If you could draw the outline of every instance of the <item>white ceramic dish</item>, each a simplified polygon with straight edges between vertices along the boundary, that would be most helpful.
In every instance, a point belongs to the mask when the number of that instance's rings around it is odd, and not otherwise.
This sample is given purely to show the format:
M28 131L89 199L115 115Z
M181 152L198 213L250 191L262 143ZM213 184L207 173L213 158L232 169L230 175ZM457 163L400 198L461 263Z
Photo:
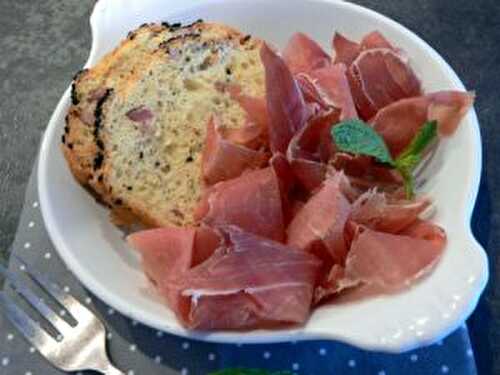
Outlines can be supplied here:
M221 342L271 342L306 339L335 339L370 350L397 352L428 344L443 337L462 324L474 308L487 280L488 273L486 255L471 234L470 219L478 189L481 166L481 148L479 128L475 112L471 110L452 140L442 144L438 156L433 159L431 167L434 177L424 188L436 200L438 212L435 220L447 230L449 241L444 256L432 274L412 288L399 294L320 308L313 313L308 323L302 328L278 330L258 330L246 333L216 332L207 334L187 331L180 326L173 314L151 290L140 268L138 257L124 242L122 233L109 222L107 211L98 205L72 178L59 148L65 114L70 102L68 90L59 102L46 131L41 149L39 168L39 190L43 216L53 243L68 266L86 287L111 306L126 315L148 325L174 334ZM112 49L127 32L144 22L167 20L186 21L200 18L230 24L281 46L294 31L305 31L327 48L335 28L355 39L374 29L380 30L396 45L406 50L418 75L422 78L425 90L452 89L464 90L464 86L450 67L431 47L410 31L390 19L367 9L348 3L329 0L219 0L182 2L158 0L102 0L97 3L91 19L93 38L92 50L86 66L92 66L105 53Z

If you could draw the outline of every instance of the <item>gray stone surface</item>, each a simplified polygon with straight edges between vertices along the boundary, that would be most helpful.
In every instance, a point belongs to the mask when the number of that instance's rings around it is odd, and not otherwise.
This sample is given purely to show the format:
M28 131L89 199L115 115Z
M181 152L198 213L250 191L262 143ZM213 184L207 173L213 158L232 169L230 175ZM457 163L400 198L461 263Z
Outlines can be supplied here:
M22 204L25 187L36 154L40 136L56 103L70 81L72 74L78 70L87 58L90 41L88 18L94 2L78 0L2 0L0 7L0 242L0 249L6 249L13 238ZM469 89L475 89L478 95L475 107L480 119L484 150L484 165L481 188L473 219L473 228L480 242L486 247L490 257L491 280L476 312L469 321L479 374L500 374L500 301L499 275L500 259L495 245L500 243L500 137L495 137L500 119L499 91L500 83L500 3L496 0L383 0L358 0L357 3L367 6L391 17L415 31L433 46L453 67Z

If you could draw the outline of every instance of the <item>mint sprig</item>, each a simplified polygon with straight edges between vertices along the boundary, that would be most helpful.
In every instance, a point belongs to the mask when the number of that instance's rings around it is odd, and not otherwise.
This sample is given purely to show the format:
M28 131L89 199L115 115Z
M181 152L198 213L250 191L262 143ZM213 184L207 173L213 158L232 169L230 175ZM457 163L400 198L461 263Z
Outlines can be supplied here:
M410 143L400 154L396 159L393 159L385 142L381 136L368 124L358 119L344 121L332 127L331 134L334 142L338 149L344 152L360 155L372 156L379 162L397 170L401 175L403 179L407 198L411 200L414 196L414 180L413 171L421 161L425 150L437 138L437 121L431 121L424 123Z

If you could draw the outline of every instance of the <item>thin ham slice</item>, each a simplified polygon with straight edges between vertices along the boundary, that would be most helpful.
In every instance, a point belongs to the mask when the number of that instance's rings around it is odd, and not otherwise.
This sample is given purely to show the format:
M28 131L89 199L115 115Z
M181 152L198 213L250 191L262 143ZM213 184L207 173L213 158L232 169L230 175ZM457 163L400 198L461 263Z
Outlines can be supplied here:
M456 130L461 120L472 106L474 99L474 93L455 91L441 91L413 98L405 99L395 102L379 111L375 117L370 121L375 130L383 137L389 148L393 156L397 156L410 142L423 124L427 121L432 120L437 120L439 134L443 136L449 136Z
M362 118L367 119L371 118L380 109L400 99L421 95L420 82L409 65L408 60L403 54L388 48L376 48L362 51L349 68L348 75L353 97L359 112Z
M356 223L370 228L374 230L395 234L400 232L411 225L416 222L420 214L424 212L431 204L430 200L426 198L419 198L413 201L404 200L391 202L384 193L381 193L374 190L370 190L362 195L354 202L350 219Z
M273 169L279 183L284 225L285 227L291 221L294 215L293 204L293 192L296 185L296 179L291 166L286 157L282 153L277 153L270 159L270 164Z
M338 112L332 110L329 112L325 112L325 116L320 116L310 119L305 127L300 130L292 139L288 147L287 154L287 158L294 174L301 185L309 191L311 191L318 187L322 182L328 169L327 165L323 162L321 154L323 142L327 142L331 145L329 130L338 117ZM328 146L325 144L324 149Z
M265 70L266 86L267 111L269 118L269 134L270 148L272 152L280 152L285 153L289 143L294 134L304 126L308 117L309 112L301 92L292 74L285 63L282 58L264 43L260 53Z
M332 46L335 53L334 63L344 63L346 66L350 66L354 60L358 57L361 52L365 50L379 48L385 48L397 51L385 37L380 32L375 30L365 35L362 39L360 43L355 42L350 40L343 35L337 32L335 32L332 42Z
M303 33L297 31L289 40L282 53L285 62L293 75L300 73L306 73L316 69L326 67L331 64L331 58L316 42Z
M318 255L328 263L336 263L343 264L348 249L347 249L344 237L344 228L351 211L351 205L344 194L342 185L344 182L345 177L340 171L324 181L322 186L306 203L297 213L287 229L287 244L300 248L306 251L312 252Z
M127 237L127 242L141 254L142 264L144 271L150 280L158 287L168 278L174 278L191 268L201 263L210 257L218 246L221 240L218 234L208 227L190 228L165 227L163 228L153 229L140 231L132 234ZM180 301L178 292L168 290L165 296L170 307L175 310L179 307Z
M385 48L393 50L396 50L391 44L379 31L375 30L365 35L362 39L360 45L361 50L364 50L378 48Z
M197 211L197 218L209 225L222 225L229 224L236 225L252 233L275 240L280 241L284 240L284 223L280 185L276 173L271 166L263 169L247 172L237 178L218 183L209 190Z
M435 264L439 259L444 249L446 242L446 238L443 231L435 225L429 223L425 225L428 237L424 238L407 235L398 235L376 231L366 228L360 231L354 239L345 265L345 277L352 282L359 282L380 287L387 292L396 291L410 285L417 279L425 275ZM427 226L432 226L433 230L429 231Z
M312 83L316 88L317 94L314 95L320 97L320 103L326 103L329 107L333 107L339 111L339 120L349 119L358 117L346 73L346 68L344 64L336 64L320 68L310 72L309 76Z
M226 241L207 261L181 274L175 279L166 279L162 284L161 289L181 296L182 300L176 313L186 327L199 330L252 328L285 323L303 323L308 317L320 262L312 255L270 240L253 235L233 226L224 226L219 228Z
M335 53L335 55L334 64L343 63L349 67L359 54L361 50L361 46L357 43L350 40L340 33L335 32L332 42L332 46Z
M337 32L333 39L333 47L335 51L335 63L343 63L348 67L347 75L356 107L361 118L367 120L374 116L378 110L400 99L421 95L420 82L411 68L406 57L402 51L394 48L380 32L374 31L363 37L360 43L353 42Z
M142 260L143 268L149 278L157 285L169 272L182 272L190 268L192 264L193 252L196 230L193 228L166 227L162 228L145 230L133 233L127 237L127 242L141 254Z
M202 155L202 173L205 183L209 185L239 176L242 172L248 169L255 169L261 167L266 163L268 156L265 152L258 150L257 151L230 141L222 137L215 117L211 116L207 125L206 139ZM229 138L235 139L239 139L246 136L242 133L246 130L240 130L240 132L233 131Z

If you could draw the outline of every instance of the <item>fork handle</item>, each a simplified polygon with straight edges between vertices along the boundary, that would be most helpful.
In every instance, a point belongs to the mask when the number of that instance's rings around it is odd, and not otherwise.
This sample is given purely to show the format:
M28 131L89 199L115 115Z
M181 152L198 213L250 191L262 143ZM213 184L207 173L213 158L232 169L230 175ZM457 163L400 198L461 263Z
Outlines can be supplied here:
M106 375L125 375L125 373L124 373L115 367L113 365L109 364L105 372L103 373Z

